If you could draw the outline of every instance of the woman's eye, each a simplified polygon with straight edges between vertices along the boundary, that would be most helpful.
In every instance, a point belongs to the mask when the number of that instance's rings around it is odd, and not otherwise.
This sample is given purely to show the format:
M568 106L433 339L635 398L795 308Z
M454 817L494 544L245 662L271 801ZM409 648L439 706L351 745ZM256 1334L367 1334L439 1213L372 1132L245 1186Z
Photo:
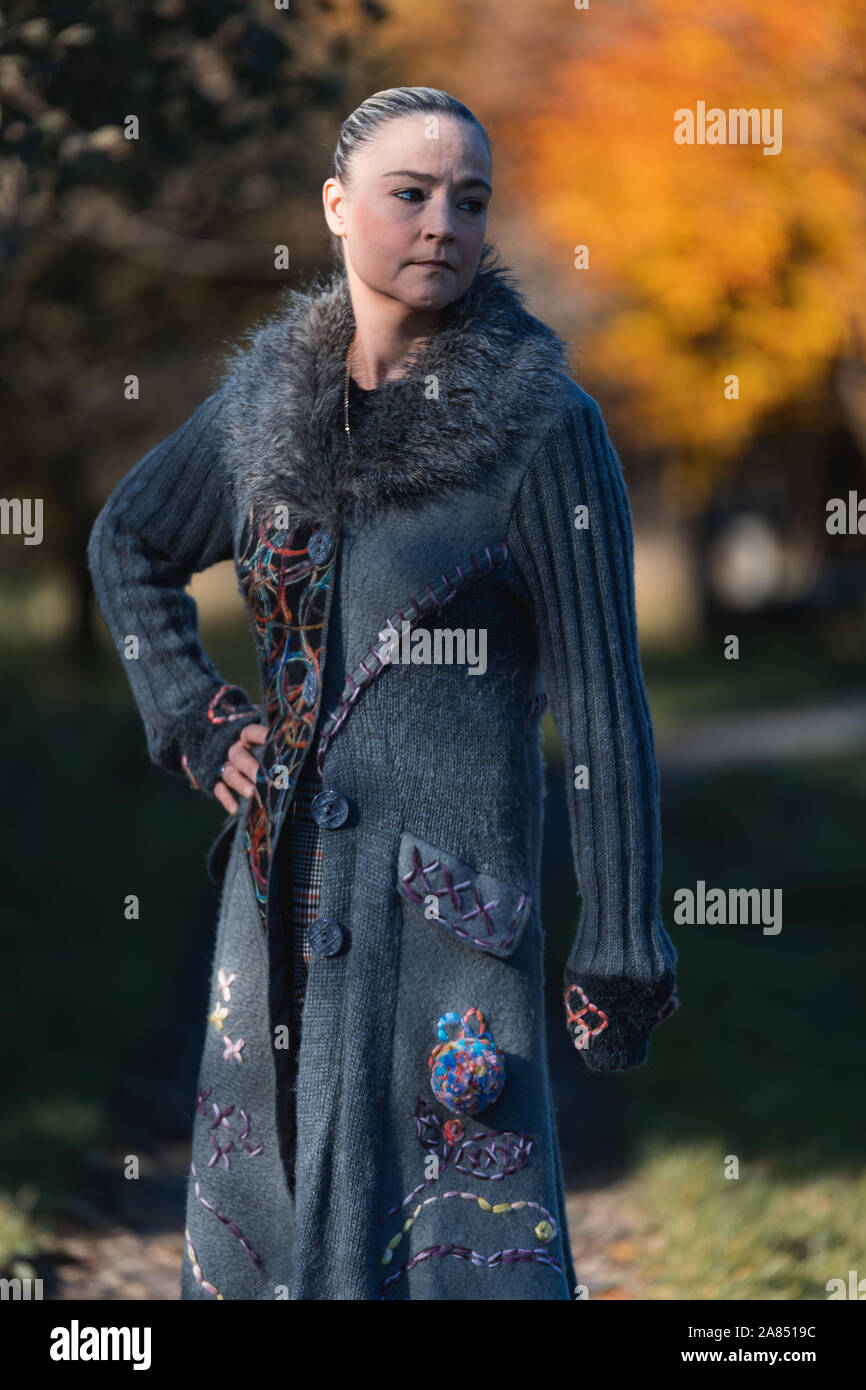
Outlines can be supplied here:
M399 190L395 192L394 196L402 200L410 201L414 201L413 195L417 195L423 201L425 194L424 189L418 188L408 188L410 189ZM476 199L464 200L457 206L468 209L474 216L484 211L485 205L481 200Z

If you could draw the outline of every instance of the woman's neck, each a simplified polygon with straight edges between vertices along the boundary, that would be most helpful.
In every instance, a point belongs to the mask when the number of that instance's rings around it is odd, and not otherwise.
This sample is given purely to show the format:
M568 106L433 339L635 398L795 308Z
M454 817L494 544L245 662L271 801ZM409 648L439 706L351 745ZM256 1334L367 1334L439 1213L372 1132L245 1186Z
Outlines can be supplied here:
M351 375L359 386L368 390L376 388L384 381L404 376L406 360L436 332L441 322L441 310L413 310L398 302L372 291L356 279L351 291L356 330L349 354Z

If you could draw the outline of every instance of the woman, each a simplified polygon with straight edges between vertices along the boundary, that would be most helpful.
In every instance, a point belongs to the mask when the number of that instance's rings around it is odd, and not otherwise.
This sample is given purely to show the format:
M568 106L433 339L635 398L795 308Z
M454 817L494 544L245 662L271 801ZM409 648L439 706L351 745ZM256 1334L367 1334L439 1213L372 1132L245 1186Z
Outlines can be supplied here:
M325 282L291 293L244 346L231 347L220 387L123 479L98 516L88 549L98 599L116 644L137 633L141 655L126 667L156 764L180 772L230 814L208 862L222 888L208 1023L194 1116L183 1297L264 1299L571 1299L576 1291L545 1045L540 898L543 778L538 718L548 700L566 751L572 848L583 904L564 979L564 1021L587 1067L600 1072L644 1064L652 1027L676 1008L674 948L661 922L658 774L634 622L632 525L621 468L596 402L568 377L565 344L530 314L484 238L491 181L489 141L472 113L446 93L414 87L375 94L345 122L322 201L340 263ZM250 612L261 666L264 711L215 671L198 642L194 605L183 590L192 573L231 556Z

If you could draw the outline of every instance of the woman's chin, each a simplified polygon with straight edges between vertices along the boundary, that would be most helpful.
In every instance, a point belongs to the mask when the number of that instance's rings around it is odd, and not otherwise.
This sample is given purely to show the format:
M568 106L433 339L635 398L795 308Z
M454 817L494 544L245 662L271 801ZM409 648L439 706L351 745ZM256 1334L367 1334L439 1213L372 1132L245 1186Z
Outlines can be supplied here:
M453 276L449 276L450 284L430 285L407 291L406 287L401 287L399 298L406 308L420 312L425 311L429 312L443 310L458 297L455 293L455 281Z

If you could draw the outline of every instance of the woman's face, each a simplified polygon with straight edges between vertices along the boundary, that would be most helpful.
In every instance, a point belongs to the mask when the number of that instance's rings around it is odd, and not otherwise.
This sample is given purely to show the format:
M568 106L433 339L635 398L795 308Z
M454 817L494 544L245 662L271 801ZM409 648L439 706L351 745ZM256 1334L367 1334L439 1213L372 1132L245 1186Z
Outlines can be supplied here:
M389 122L353 156L348 192L336 179L328 179L322 189L326 218L332 231L342 237L350 285L354 274L370 289L418 310L439 310L462 296L472 283L485 237L492 173L484 138L474 126L458 119L418 115ZM447 262L443 269L421 264L426 261Z

